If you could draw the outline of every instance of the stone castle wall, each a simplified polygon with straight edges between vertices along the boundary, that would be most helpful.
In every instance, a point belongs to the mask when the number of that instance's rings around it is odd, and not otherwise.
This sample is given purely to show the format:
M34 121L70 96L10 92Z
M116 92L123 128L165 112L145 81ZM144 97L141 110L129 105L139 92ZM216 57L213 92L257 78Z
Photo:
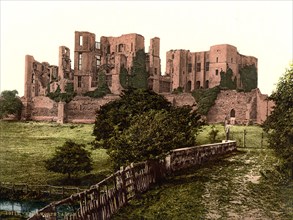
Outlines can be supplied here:
M259 90L257 89L247 93L241 92L237 92L234 90L224 90L219 93L214 105L210 110L207 116L207 121L210 123L223 123L226 117L231 118L233 124L263 123L272 110L273 104L272 102L267 100L267 96L261 94ZM62 104L55 102L48 97L40 96L32 98L30 107L31 111L30 118L28 119L39 121L52 121L78 123L94 123L97 110L103 105L114 100L119 99L120 96L116 95L108 95L102 98L96 99L84 96L76 96L71 102L64 104L64 107L59 106ZM196 101L190 93L172 94L168 93L164 93L163 96L175 106L182 106L187 105L196 107ZM64 108L64 113L58 113L58 108L61 112Z
M243 92L238 92L234 90L230 90L222 91L219 93L214 105L210 110L207 116L208 123L217 123L224 122L225 117L232 118L233 123L238 124L246 124L253 123L262 124L270 113L271 113L273 105L273 101L267 101L267 95L262 95L258 89L255 89L250 92L245 93Z

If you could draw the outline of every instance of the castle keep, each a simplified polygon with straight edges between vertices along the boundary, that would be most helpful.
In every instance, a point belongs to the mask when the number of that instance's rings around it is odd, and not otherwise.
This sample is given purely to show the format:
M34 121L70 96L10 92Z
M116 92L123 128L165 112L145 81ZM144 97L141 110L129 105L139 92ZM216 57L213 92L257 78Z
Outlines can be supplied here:
M188 50L171 50L166 53L166 72L162 75L161 70L160 47L160 40L157 36L151 39L148 53L145 52L145 40L143 36L138 34L127 34L117 37L107 37L103 36L97 41L94 33L76 31L73 56L72 59L69 47L59 46L59 60L58 65L51 65L47 62L37 62L32 55L25 55L25 91L22 99L24 106L22 117L26 120L45 120L63 122L94 122L96 109L107 102L117 99L125 87L130 86L141 88L147 88L164 95L175 105L194 104L194 100L189 92L202 88L211 88L221 84L221 75L230 70L232 74L231 80L235 83L235 89L242 89L243 85L241 80L240 69L246 66L254 66L257 70L257 58L239 54L236 47L228 44L210 46L210 51L192 52ZM235 101L235 109L242 109L241 118L236 118L238 122L252 121L260 123L264 120L267 113L258 116L259 109L263 106L267 109L271 108L266 99L256 88L250 98ZM50 99L48 95L57 91L61 93L73 93L77 95L67 103ZM110 92L107 96L98 99L85 96L88 92L92 92L106 85ZM214 114L221 115L219 111L225 111L225 114L230 113L232 109L214 108L210 110ZM209 114L208 119L212 122L218 122L224 120ZM179 95L171 94L178 88L187 94ZM250 100L256 100L252 104ZM257 80L257 72L255 76Z

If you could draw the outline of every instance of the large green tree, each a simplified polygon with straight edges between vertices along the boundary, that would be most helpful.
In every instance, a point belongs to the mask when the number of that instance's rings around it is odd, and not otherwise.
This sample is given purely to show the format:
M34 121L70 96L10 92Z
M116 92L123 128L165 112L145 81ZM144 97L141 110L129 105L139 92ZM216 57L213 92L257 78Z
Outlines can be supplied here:
M101 147L106 148L109 146L108 141L118 132L123 132L123 130L129 127L131 119L136 115L141 114L149 110L154 109L154 110L169 109L171 108L171 103L167 101L164 97L159 95L152 91L140 89L134 89L130 88L130 89L124 91L120 99L111 102L107 104L102 106L97 112L97 114L93 133L96 138L95 145L97 147Z
M269 144L275 151L278 156L283 159L285 170L291 170L291 175L293 179L293 65L291 65L289 69L287 69L284 75L280 79L277 85L276 91L269 98L275 102L275 106L271 114L267 119L264 125L265 126L265 130L269 132Z
M11 90L13 91L7 90L6 90L2 92L0 96L0 118L6 117L9 115L15 115L19 120L21 116L22 106L23 106L21 101L18 96L17 97L18 91L16 90Z
M65 174L67 174L69 179L70 179L72 174L76 174L80 172L84 172L89 173L92 169L92 162L91 153L85 149L85 145L81 144L78 144L70 140L66 141L63 145L56 148L55 153L52 158L49 159L45 161L45 168L50 171Z
M109 155L114 163L114 168L134 162L157 159L164 157L171 149L191 146L195 144L195 136L202 123L200 115L190 107L172 107L170 103L163 97L153 92L145 90L132 90L126 92L120 99L108 104L102 108L98 112L94 130L94 134L96 137L96 147L101 147L106 148Z

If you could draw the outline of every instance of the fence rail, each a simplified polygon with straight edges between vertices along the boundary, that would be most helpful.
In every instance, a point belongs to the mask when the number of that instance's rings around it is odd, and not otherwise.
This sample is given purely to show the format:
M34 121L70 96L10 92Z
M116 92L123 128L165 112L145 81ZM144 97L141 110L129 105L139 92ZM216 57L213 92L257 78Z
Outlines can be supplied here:
M16 183L4 182L0 182L0 188L8 190L14 193L15 192L22 192L26 194L33 192L35 192L39 194L60 195L64 196L66 195L70 195L74 193L77 193L84 190L78 187L66 187L62 186L42 185L31 185L24 183Z
M38 211L39 212L29 219L34 220L44 219L49 220L53 219L78 220L89 219L102 220L109 219L118 210L139 194L148 190L152 184L154 184L169 173L199 164L201 164L220 156L236 150L236 141L229 141L227 142L207 145L203 145L195 147L179 149L171 151L169 156L164 161L149 161L132 164L126 167L122 167L120 170L86 190L78 193L73 194L69 197L59 201L50 203L50 204ZM67 206L67 212L63 213L58 211Z

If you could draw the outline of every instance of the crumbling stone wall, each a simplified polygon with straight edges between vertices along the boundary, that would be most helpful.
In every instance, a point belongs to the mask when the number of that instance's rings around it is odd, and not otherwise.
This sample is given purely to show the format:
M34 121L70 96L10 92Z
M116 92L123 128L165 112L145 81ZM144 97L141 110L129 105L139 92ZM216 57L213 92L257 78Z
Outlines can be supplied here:
M238 92L234 90L223 90L219 93L214 106L210 110L207 116L208 122L213 123L223 123L226 117L233 118L233 122L237 124L241 124L256 123L258 122L257 117L258 113L257 108L258 103L257 102L257 95L260 91L256 89L252 91L247 93L242 92Z
M168 93L163 93L162 95L170 102L175 106L185 106L183 105L195 106L196 104L194 97L189 93L174 94Z
M166 166L167 170L172 171L172 172L188 168L189 167L202 164L206 162L214 159L218 157L232 152L236 150L237 149L235 141L229 141L227 142L219 143L203 145L185 148L181 148L170 151L170 155L166 157Z
M119 98L119 96L115 95L108 95L102 98L96 99L84 96L76 96L71 102L67 103L66 108L66 118L67 122L78 123L94 123L96 114L96 112L101 106L106 104L106 103L110 102Z
M57 103L49 98L44 96L37 96L32 98L30 106L31 110L31 113L29 119L36 121L57 121L58 115L58 103Z

